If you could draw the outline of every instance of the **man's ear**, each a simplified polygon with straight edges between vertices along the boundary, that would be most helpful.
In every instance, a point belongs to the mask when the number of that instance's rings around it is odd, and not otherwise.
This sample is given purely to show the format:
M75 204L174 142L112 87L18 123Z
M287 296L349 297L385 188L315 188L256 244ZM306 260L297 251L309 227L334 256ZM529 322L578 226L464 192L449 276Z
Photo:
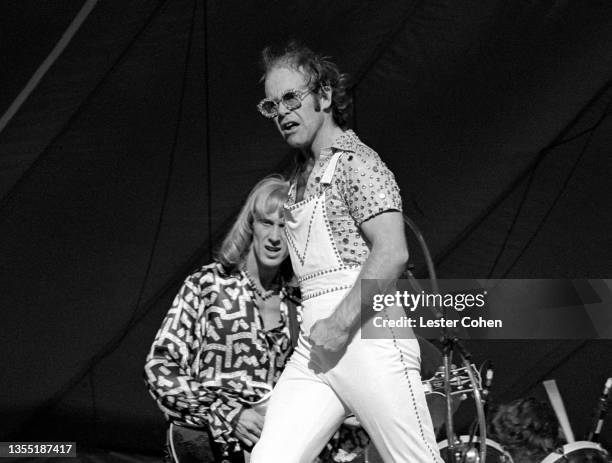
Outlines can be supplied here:
M332 89L330 85L321 85L319 93L320 106L323 111L329 110L332 104L332 97L333 93Z

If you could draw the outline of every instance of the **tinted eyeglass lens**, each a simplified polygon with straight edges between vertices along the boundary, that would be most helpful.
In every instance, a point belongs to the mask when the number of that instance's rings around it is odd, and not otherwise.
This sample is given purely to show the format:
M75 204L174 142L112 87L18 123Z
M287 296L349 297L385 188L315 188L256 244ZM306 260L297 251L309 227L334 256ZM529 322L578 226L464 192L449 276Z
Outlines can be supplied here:
M283 104L289 109L291 110L299 108L301 106L301 102L299 96L296 92L289 92L282 96L282 98Z
M273 116L276 115L277 111L277 103L269 100L262 103L261 108L262 110L265 114Z

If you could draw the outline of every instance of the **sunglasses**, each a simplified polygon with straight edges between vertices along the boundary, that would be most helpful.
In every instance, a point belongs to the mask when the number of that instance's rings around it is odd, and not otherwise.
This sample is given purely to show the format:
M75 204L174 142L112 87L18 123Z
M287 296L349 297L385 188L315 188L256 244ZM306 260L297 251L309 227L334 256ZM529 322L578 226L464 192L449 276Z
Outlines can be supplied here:
M280 98L265 98L261 100L257 106L260 113L265 117L270 119L276 117L278 114L279 104L281 103L290 111L295 110L301 107L302 101L313 90L309 89L304 90L290 89L283 93Z

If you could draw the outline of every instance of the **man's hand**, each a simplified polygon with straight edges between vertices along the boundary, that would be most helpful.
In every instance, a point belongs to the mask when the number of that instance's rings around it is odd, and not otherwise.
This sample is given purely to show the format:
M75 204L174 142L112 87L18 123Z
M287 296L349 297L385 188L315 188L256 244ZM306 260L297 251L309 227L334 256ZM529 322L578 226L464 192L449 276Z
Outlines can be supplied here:
M314 346L322 347L324 349L335 352L341 350L347 343L349 335L349 330L341 326L334 316L333 316L316 321L311 328L309 339Z
M320 347L329 351L339 351L347 345L350 335L360 322L362 294L359 280L366 279L393 280L397 278L404 270L408 257L408 251L404 233L404 224L402 214L396 211L389 211L371 218L361 224L361 230L371 245L371 251L363 266L356 283L334 310L333 314L328 318L319 320L311 327L310 340L314 346ZM373 294L364 294L364 301L372 300Z
M248 408L244 408L238 417L236 426L232 434L249 447L251 447L257 443L263 429L264 419L259 413L252 409Z

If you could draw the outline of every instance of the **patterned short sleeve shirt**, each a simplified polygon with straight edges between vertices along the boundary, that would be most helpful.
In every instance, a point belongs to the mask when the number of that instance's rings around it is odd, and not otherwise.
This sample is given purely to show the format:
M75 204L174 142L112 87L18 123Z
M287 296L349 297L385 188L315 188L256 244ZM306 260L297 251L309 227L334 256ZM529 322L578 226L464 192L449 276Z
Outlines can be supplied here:
M346 265L362 265L369 254L369 246L360 230L361 223L386 211L402 211L402 202L399 189L394 176L376 152L363 143L352 130L347 130L333 142L331 148L323 150L308 179L303 200L319 196L323 193L320 181L333 155L341 152L334 174L331 187L327 190L326 197L327 218L330 224L333 237L341 258ZM288 206L295 203L296 188L292 186Z

